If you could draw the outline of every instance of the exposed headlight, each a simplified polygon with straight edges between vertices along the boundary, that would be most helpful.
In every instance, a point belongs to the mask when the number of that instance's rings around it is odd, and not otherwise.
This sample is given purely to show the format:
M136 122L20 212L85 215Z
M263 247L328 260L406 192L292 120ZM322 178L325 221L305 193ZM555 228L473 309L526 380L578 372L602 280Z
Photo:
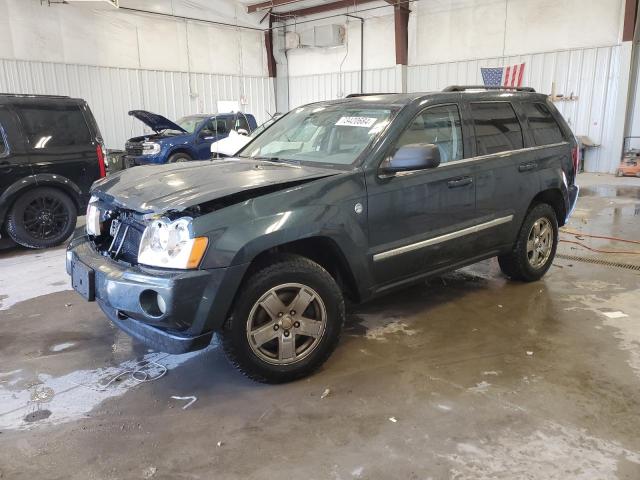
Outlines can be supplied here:
M161 149L161 148L160 144L153 142L143 142L142 145L142 154L145 155L155 155L160 153Z
M140 244L138 256L138 262L145 265L165 268L188 269L197 268L205 253L208 241L207 237L190 238L189 227L192 218L185 217L172 222L167 219L154 220L144 231Z
M97 208L96 203L99 199L95 196L92 196L89 202L87 207L86 218L86 231L88 235L97 236L101 234L100 214L100 210Z

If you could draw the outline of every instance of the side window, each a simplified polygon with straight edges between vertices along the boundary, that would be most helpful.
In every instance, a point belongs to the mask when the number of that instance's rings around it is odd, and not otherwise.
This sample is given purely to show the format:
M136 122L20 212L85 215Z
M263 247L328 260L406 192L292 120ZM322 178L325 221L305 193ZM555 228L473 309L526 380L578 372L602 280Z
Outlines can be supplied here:
M245 117L241 115L240 115L236 118L234 128L236 130L240 129L244 129L248 132L251 130Z
M505 151L514 150L523 148L523 140L521 127L511 104L506 102L485 102L481 103L471 103L472 116L475 129L476 155L482 155L493 154Z
M227 127L227 120L223 118L211 118L203 128L209 130L218 134L224 134L228 133L229 129Z
M37 107L19 107L18 111L29 143L33 149L45 149L55 147L64 147L90 144L92 140L87 124L79 107L71 105L63 105L59 106Z
M534 141L537 146L547 145L562 142L564 139L561 129L549 110L546 105L539 103L526 103L521 105L527 116L529 125Z
M459 112L457 105L443 105L427 108L417 116L402 134L396 145L397 148L410 144L420 143L433 144L437 145L440 151L441 163L463 159L463 147L461 123Z

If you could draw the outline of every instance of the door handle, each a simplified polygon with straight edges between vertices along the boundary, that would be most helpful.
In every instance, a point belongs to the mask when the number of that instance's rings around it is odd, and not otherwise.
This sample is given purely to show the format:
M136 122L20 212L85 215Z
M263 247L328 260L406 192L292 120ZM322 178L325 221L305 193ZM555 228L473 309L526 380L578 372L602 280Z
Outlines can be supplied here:
M454 188L466 186L472 184L473 180L472 177L462 177L460 178L448 181L447 184L449 188Z
M536 169L537 165L538 164L534 162L530 162L528 163L524 163L519 165L518 170L521 172L530 171Z

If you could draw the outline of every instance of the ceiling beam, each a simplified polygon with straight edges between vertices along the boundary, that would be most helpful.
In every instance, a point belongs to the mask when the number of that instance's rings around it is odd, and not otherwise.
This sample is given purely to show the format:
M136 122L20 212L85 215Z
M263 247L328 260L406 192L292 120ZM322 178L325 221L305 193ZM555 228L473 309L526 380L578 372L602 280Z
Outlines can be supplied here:
M284 12L280 12L277 14L284 16L290 16L301 17L328 12L344 8L352 7L367 3L369 3L378 0L337 0L339 1L334 1L315 6Z
M252 13L264 10L267 10L271 8L286 5L300 2L301 0L272 0L270 1L266 1L247 5L247 12Z

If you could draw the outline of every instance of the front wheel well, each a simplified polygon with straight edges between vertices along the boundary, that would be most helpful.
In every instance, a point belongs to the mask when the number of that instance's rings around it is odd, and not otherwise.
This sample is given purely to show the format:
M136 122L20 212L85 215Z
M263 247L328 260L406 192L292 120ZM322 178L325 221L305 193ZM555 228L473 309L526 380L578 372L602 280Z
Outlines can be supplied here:
M357 302L361 300L354 276L343 253L334 240L326 237L309 237L276 246L262 252L255 257L244 276L243 281L256 271L267 265L274 256L284 253L296 254L307 258L317 263L330 273L348 299Z
M538 204L543 203L550 205L554 210L557 218L558 226L564 226L567 214L563 195L560 190L561 189L553 188L539 192L532 200L528 209L529 211Z
M189 150L182 148L177 148L172 150L168 153L167 158L168 158L176 154L183 154L189 156L192 160L195 156Z

